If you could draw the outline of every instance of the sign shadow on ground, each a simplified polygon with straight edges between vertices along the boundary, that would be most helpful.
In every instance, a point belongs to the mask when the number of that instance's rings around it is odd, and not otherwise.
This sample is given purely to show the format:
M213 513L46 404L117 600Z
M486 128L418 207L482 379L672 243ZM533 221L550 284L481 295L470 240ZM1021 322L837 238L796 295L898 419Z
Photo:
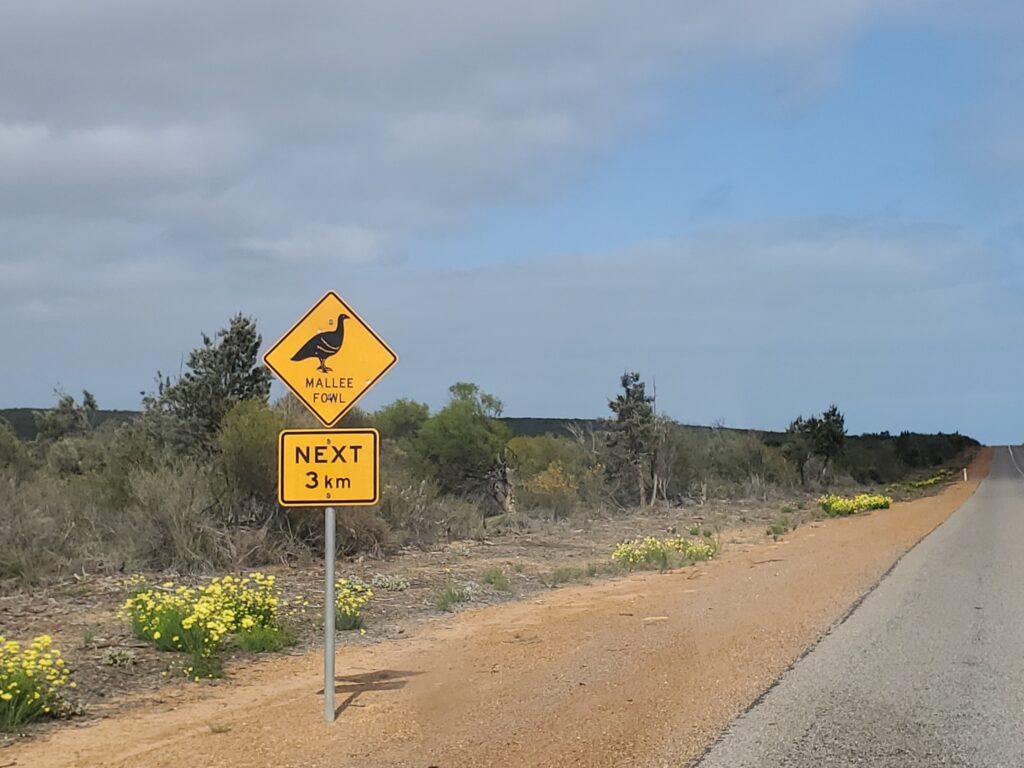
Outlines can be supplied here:
M403 690L411 678L424 673L417 671L380 670L380 671L350 675L340 675L335 677L335 692L348 695L335 710L335 720L364 693L394 691ZM321 689L317 692L322 695L325 691Z

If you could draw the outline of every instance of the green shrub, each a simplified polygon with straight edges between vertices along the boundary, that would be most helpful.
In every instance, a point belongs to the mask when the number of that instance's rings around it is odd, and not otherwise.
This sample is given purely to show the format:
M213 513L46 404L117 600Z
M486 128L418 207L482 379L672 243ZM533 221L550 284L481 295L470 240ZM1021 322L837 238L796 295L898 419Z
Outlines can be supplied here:
M410 584L409 580L404 576L397 574L375 574L371 581L372 587L393 592L400 591L404 591L409 588Z
M511 591L511 584L507 576L503 570L499 568L490 568L484 574L482 580L498 591Z
M282 624L277 626L256 625L238 632L236 636L236 642L243 651L254 653L276 652L296 644L297 640L297 634L294 628L289 624Z
M424 423L409 448L423 478L435 481L442 493L461 494L481 489L484 477L494 468L497 458L508 441L509 433L505 425L496 420L501 411L501 404L496 398L480 391L475 385L460 383L450 387L451 403Z
M767 535L776 539L791 530L795 530L796 526L788 515L783 514L778 517L768 526Z
M232 521L262 522L270 517L276 510L277 480L277 437L285 425L282 417L260 399L237 401L224 415L217 438L225 490L223 500Z
M458 584L453 582L449 582L435 595L435 604L438 609L444 611L452 611L456 605L471 600L471 591L466 585Z
M43 717L55 717L60 715L64 706L63 690L76 687L59 650L52 647L52 638L46 634L33 639L28 646L23 648L19 642L0 636L0 730L7 730L18 727Z
M381 408L372 415L372 422L379 431L383 439L404 439L414 437L429 417L429 405L403 398Z
M362 630L364 622L363 613L364 608L373 597L372 589L357 577L351 577L338 578L335 584L335 625L338 630L348 631L355 630Z

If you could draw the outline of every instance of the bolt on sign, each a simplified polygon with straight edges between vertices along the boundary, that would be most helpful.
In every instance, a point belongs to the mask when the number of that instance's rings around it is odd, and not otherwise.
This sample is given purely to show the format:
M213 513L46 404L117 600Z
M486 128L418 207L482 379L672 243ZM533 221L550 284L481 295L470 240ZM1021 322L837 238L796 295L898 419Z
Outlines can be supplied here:
M333 426L397 361L397 356L377 334L332 290L316 303L264 356L265 363L325 426Z
M330 430L287 430L279 433L278 462L278 481L279 503L285 507L347 505L375 505L379 499L379 433L373 429Z

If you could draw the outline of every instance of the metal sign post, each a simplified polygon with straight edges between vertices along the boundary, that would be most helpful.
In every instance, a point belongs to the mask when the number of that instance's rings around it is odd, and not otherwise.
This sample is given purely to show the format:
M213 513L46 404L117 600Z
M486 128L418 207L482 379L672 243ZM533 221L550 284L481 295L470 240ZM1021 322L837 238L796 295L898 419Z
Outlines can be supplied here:
M264 356L264 362L326 427L332 427L398 360L397 356L369 326L334 291L329 291ZM373 429L329 430L284 430L278 437L278 502L283 508L329 504L370 506L379 503L379 434ZM336 507L325 507L324 699L324 718L329 724L335 721L335 676L336 608L335 601Z
M335 596L336 513L334 507L327 507L325 511L325 573L324 646L324 718L327 723L333 723L335 718L335 680L335 643L336 639Z

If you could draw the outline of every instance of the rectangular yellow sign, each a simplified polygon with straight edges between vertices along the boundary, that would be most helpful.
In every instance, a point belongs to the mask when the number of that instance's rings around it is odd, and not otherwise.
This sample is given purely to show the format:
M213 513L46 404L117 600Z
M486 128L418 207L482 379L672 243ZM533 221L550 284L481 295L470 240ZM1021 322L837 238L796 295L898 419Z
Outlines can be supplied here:
M279 480L278 485L279 502L283 507L375 505L379 500L379 433L373 429L325 429L321 430L285 430L279 434L278 457Z

